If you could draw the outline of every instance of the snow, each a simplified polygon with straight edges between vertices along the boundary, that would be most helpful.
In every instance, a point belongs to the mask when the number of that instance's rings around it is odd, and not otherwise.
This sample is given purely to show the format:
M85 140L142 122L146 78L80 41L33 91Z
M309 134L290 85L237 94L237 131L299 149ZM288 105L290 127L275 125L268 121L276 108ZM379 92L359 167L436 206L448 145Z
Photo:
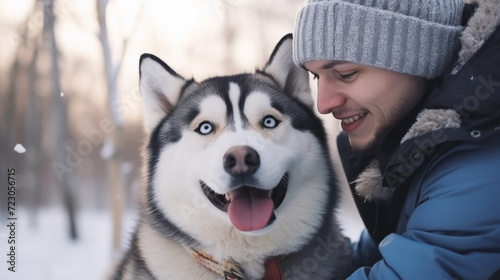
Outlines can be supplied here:
M351 242L355 242L359 240L360 235L364 228L364 225L356 210L352 211L341 207L337 213L343 234L351 240Z
M104 160L112 159L111 158L115 152L115 148L113 144L112 139L108 137L109 138L105 138L103 145L100 151L100 157Z
M1 262L0 269L0 279L5 280L78 280L103 279L111 266L112 257L111 242L111 228L112 224L111 217L106 211L86 211L78 214L78 228L80 237L76 242L69 239L66 215L62 208L39 209L37 228L29 224L29 213L25 210L17 210L16 245L16 272L7 271L8 265L5 261L8 248L6 240L7 232L3 229L5 222L1 223L0 238L0 254L4 256L0 258ZM131 215L127 215L124 238L127 240L135 219Z
M121 167L121 173L124 175L129 175L134 169L134 164L132 162L128 161L125 162L124 161Z
M25 147L21 144L16 144L15 148L14 146L14 151L16 151L16 152L21 154L26 152L26 151Z

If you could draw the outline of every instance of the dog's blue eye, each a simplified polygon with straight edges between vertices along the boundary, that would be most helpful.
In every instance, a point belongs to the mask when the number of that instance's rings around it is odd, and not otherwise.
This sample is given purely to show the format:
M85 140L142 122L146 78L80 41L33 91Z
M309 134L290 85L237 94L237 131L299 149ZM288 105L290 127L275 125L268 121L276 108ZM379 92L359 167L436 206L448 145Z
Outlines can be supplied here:
M201 123L200 124L196 130L195 131L200 134L202 135L206 135L214 131L214 127L210 122L206 121L205 121Z
M279 122L274 116L267 115L269 116L264 117L263 121L262 122L262 126L266 128L274 128L278 126Z

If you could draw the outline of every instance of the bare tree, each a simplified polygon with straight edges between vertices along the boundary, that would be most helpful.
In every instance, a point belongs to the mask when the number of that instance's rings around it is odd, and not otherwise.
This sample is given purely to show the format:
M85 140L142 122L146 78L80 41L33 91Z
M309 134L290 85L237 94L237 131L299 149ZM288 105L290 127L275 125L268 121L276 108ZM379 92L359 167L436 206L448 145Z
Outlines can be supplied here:
M52 72L51 78L52 90L51 104L52 108L52 117L51 122L53 130L54 144L54 159L58 162L65 162L65 153L63 148L69 135L68 130L67 108L66 99L61 98L60 75L59 64L59 51L55 36L54 27L55 20L54 7L54 0L44 1L44 28L43 30L45 42L50 49L51 56ZM77 232L75 214L75 210L74 188L71 175L72 174L68 173L60 177L59 184L63 198L64 206L68 215L70 234L71 239L77 239Z
M16 122L16 114L14 109L16 106L16 98L15 94L17 90L17 78L20 73L21 67L20 54L22 46L26 44L27 37L23 35L27 33L29 22L29 17L21 26L16 34L20 34L20 36L16 38L19 43L14 55L13 54L14 60L12 66L10 69L9 81L9 85L7 89L6 96L2 103L1 117L5 120L2 124L2 128L0 140L0 149L2 157L1 165L11 164L11 154L13 146L14 129L14 125ZM6 170L7 166L1 166L2 170Z
M26 168L25 178L26 192L26 200L29 213L30 223L31 226L36 226L37 222L36 214L38 209L39 204L40 188L36 186L36 178L40 173L39 162L40 164L40 132L41 122L40 101L37 92L36 84L39 76L36 65L38 59L39 49L39 37L36 37L33 46L33 52L28 72L30 82L28 91L29 95L28 100L28 107L26 111L25 140L26 147L29 152L26 155L24 159Z
M20 91L18 84L20 80L19 77L23 77L23 72L25 69L21 62L23 55L21 54L29 49L31 36L30 27L30 21L37 12L39 6L35 5L30 14L20 26L18 32L11 34L10 42L17 45L13 55L14 59L7 78L9 82L6 95L1 103L2 108L1 113L1 117L4 121L0 123L0 128L2 137L0 137L0 151L1 157L0 164L1 170L6 170L11 167L17 166L15 159L12 155L15 141L16 133L20 131L21 127L17 125L17 120L21 113L14 111L19 101L19 95L15 94ZM28 158L33 159L33 155L37 153L38 149L30 149L30 144L24 143L27 147L29 151L24 157L18 159L27 161ZM35 62L39 50L34 46L31 64ZM31 78L36 70L35 65L30 65L28 77ZM33 225L35 221L34 215L29 215L30 221L30 225ZM26 110L27 114L32 113L31 106ZM31 131L26 131L26 137L28 141L30 136L27 134ZM32 83L29 90L34 89L34 84ZM36 102L36 100L29 99L29 102ZM27 166L29 171L31 166ZM23 181L26 183L30 179ZM6 202L2 200L1 203Z
M107 141L113 151L108 160L108 176L111 189L111 199L113 222L113 230L112 245L113 253L117 253L121 247L121 238L124 194L123 187L124 178L121 172L123 161L122 156L124 143L123 138L124 122L123 117L114 105L119 104L117 80L127 48L129 38L132 37L133 32L127 36L123 36L121 43L121 53L119 59L115 62L112 58L112 54L111 43L109 39L108 32L106 12L108 6L109 0L96 0L96 7L99 25L100 26L98 37L101 43L105 67L107 88L107 102L109 110L114 126L114 132ZM142 7L138 10L142 10L143 6Z

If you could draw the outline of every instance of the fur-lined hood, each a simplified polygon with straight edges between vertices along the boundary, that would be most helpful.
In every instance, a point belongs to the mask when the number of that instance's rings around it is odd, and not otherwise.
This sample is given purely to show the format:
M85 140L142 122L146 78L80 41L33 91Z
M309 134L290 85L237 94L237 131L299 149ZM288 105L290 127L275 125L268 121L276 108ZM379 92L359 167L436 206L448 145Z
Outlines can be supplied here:
M500 6L497 0L479 0L474 1L477 6L476 11L470 19L461 36L461 48L456 62L449 76L457 75L475 56L480 49L495 31L500 23ZM410 161L421 162L426 155L417 152L411 151L410 146L415 146L415 139L424 135L428 135L435 131L456 129L462 126L463 117L456 109L451 106L445 109L440 106L433 106L439 108L432 108L432 106L424 106L424 109L418 115L415 122L410 128L400 142L400 149L407 150L407 156L409 155ZM392 171L386 167L381 167L378 160L374 159L358 177L354 182L356 185L356 192L367 201L385 201L390 200L397 187L393 186L387 186L387 173ZM435 139L435 145L441 144L439 139ZM415 169L421 164L414 164ZM384 181L384 174L386 177Z

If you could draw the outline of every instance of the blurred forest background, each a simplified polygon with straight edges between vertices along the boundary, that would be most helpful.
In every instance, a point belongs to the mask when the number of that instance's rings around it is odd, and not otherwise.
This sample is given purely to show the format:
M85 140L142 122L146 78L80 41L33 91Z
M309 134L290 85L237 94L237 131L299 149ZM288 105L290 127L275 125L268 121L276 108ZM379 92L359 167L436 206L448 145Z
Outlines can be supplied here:
M105 0L0 0L0 128L1 228L6 220L6 177L8 168L16 168L17 201L19 224L19 272L6 274L6 266L1 256L0 279L100 279L112 259L126 243L127 231L135 220L126 213L134 213L136 193L140 183L140 148L143 144L142 107L138 85L138 62L141 54L147 52L157 55L180 74L200 80L210 76L253 70L264 65L275 45L282 36L293 31L296 13L303 4L302 0ZM0 233L0 254L7 252L5 238L7 233L4 228Z

